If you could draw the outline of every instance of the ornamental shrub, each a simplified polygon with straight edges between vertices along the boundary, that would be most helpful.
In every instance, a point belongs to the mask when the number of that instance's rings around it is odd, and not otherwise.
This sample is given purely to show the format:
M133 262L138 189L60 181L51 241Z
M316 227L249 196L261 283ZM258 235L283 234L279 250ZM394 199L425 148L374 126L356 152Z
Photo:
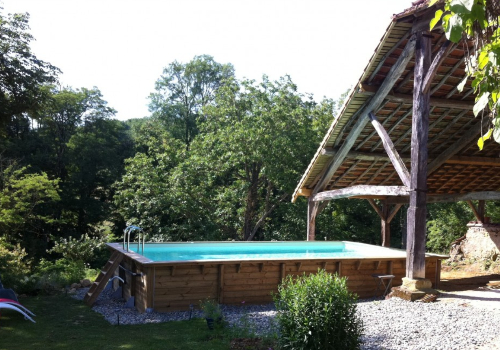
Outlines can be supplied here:
M318 349L343 349L348 350L360 348L363 328L362 321L356 314L356 306L357 296L347 290L346 278L341 278L319 269L317 274L304 275L299 277L287 276L278 289L278 294L273 295L277 311L277 318L279 330L279 342L282 348L295 350Z

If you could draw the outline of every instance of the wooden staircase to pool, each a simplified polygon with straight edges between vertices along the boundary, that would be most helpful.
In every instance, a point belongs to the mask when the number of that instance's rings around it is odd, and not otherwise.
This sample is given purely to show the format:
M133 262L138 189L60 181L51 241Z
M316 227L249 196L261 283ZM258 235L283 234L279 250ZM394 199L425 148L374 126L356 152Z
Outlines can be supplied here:
M84 301L90 306L94 304L100 294L104 289L107 283L120 263L123 257L122 253L115 251L110 258L96 279L94 283L93 283L84 297Z

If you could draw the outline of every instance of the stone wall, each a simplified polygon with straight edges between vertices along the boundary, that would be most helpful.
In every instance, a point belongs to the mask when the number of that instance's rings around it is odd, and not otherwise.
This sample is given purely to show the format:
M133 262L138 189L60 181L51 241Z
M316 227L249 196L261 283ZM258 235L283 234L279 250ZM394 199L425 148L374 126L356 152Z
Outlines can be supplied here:
M500 224L492 224L490 223L484 224L472 222L468 224L468 230L464 239L457 243L457 245L453 248L452 246L452 251L450 255L463 255L463 258L468 259L478 259L482 260L487 259L496 260L500 253ZM452 252L454 248L456 252Z

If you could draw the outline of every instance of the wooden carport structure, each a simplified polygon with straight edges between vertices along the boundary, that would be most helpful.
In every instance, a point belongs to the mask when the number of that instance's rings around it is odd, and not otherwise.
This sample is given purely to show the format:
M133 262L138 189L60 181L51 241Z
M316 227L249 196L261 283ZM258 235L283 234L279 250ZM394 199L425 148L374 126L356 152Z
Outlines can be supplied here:
M412 7L393 17L391 22L357 84L349 94L340 112L336 117L294 192L293 201L299 196L308 196L308 217L307 240L315 240L315 218L329 200L348 197L368 200L382 219L382 245L389 246L389 223L403 204L409 203L407 226L407 279L425 279L426 202L468 201L479 221L483 221L485 200L500 199L500 145L490 140L481 152L475 142L488 128L487 116L475 118L472 111L475 97L469 80L461 93L456 87L465 76L465 58L473 49L473 43L464 41L456 45L448 41L440 24L429 32L429 23L440 3L429 8L427 0L413 2ZM479 200L477 207L471 200ZM374 200L379 200L380 206Z

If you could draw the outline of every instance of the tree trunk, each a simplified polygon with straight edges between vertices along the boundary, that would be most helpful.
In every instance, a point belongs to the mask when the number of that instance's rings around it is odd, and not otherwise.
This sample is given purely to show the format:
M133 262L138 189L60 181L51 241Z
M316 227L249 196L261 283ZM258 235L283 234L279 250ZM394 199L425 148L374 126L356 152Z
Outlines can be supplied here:
M258 190L260 169L260 165L255 163L254 162L249 170L248 178L250 182L250 185L248 189L246 201L246 205L244 218L243 235L243 240L248 240L252 233L252 224L255 213L257 209L258 197Z

